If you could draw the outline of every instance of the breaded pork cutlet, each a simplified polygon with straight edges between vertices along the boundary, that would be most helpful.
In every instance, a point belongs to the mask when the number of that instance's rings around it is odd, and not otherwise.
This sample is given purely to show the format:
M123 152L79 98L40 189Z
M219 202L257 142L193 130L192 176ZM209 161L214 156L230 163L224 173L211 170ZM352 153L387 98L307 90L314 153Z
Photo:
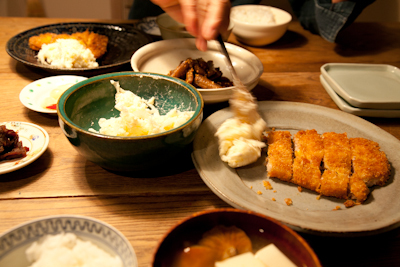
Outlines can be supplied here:
M352 153L352 158L353 174L350 180L350 192L357 202L364 202L369 193L368 187L376 185L382 186L386 183L390 176L390 165L385 153L381 151L378 143L364 138L351 138L350 142ZM363 182L365 186L362 185Z
M87 29L86 31L82 32L78 32L71 34L64 33L60 34L50 33L43 33L29 38L29 45L32 50L38 51L42 48L43 44L50 44L55 42L59 39L75 39L81 42L86 48L90 49L96 59L99 58L105 54L107 50L108 41L108 37L104 35L98 34L91 32Z
M381 151L378 143L364 138L348 138L346 133L340 133L328 132L320 135L314 130L305 130L295 133L292 143L290 131L273 131L268 133L268 153L266 161L268 177L280 179L317 192L321 195L347 199L344 206L349 207L366 200L370 192L369 187L376 185L383 186L390 177L391 167L385 153ZM321 163L324 168L321 170Z
M315 191L319 189L320 185L321 173L320 166L324 155L324 151L322 137L314 130L303 130L296 133L293 140L294 143L295 157L293 165L293 177L291 182L296 184L302 187Z
M266 161L267 172L267 176L279 179L283 181L289 182L292 178L293 151L293 147L292 142L291 135L289 131L272 131L268 133L267 141L268 143L268 149Z
M341 134L332 132L322 134L324 149L324 156L323 161L324 171L321 180L321 186L319 190L317 190L321 195L337 197L338 198L347 199L348 193L349 178L351 173L351 149L349 140L346 133Z

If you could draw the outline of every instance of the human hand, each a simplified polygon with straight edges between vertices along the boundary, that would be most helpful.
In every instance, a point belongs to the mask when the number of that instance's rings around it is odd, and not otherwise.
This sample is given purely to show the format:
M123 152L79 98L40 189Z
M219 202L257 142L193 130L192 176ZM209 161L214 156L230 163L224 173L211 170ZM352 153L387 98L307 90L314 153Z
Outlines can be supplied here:
M196 45L199 50L206 51L207 49L207 41L215 39L219 33L226 31L229 25L229 18L231 5L229 0L150 0L155 4L159 6L173 18L177 21L185 24L187 31L196 37Z

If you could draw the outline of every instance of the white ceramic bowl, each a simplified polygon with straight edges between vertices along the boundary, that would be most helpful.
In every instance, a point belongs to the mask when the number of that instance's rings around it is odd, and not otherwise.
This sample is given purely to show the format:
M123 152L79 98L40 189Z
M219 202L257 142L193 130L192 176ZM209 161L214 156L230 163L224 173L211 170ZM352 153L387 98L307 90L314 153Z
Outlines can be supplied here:
M170 17L168 13L164 13L160 15L155 19L160 30L161 35L164 40L170 39L185 38L194 38L186 29L184 24L176 21L172 18ZM227 32L222 34L223 39L226 41L231 33L233 28L233 23L230 23L229 27Z
M207 61L212 60L215 67L219 67L224 76L232 80L232 77L226 64L224 56L219 52L219 44L215 41L208 42L208 50L204 52L197 49L193 38L183 38L179 39L163 40L146 45L136 51L131 58L131 65L134 71L139 72L149 72L167 75L169 71L174 69L184 60L188 58L202 58ZM230 55L233 65L239 77L247 88L251 90L257 85L260 77L263 72L263 65L259 58L249 51L241 47L229 43L225 43L227 50ZM205 104L207 104L227 101L231 96L233 87L228 87L217 89L198 89L202 96Z
M68 232L73 233L83 240L88 240L100 248L113 255L117 255L121 258L124 267L138 267L136 255L129 241L115 228L101 221L88 217L72 215L61 215L41 218L27 222L12 229L4 233L0 237L0 266L25 267L30 266L25 254L26 249L35 241L47 234L55 235L64 232Z
M282 37L287 30L289 22L292 20L292 16L287 12L281 9L263 5L240 5L232 8L231 13L231 20L234 24L233 33L236 36L237 40L243 43L254 46L262 46L273 43ZM250 16L254 12L253 16L255 17L264 11L266 15L270 11L275 19L275 24L264 23L260 22L248 22L248 20L244 18L243 13L245 13Z

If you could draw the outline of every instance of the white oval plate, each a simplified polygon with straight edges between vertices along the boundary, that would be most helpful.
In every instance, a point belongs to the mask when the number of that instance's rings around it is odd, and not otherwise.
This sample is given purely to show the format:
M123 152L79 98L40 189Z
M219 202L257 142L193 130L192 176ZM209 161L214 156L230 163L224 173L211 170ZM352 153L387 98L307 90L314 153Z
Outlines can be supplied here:
M208 41L208 50L204 52L197 49L194 38L181 38L179 39L172 39L155 42L146 45L137 50L133 55L131 59L131 65L133 70L139 72L149 72L167 75L169 71L174 69L184 60L188 58L202 58L207 61L212 60L215 67L219 67L224 76L232 80L232 77L224 58L219 49L219 45L217 41ZM234 67L239 77L245 86L251 91L256 86L263 72L263 67L262 63L258 57L249 51L241 47L229 43L225 43L228 52L231 58ZM219 89L197 89L201 94L206 104L222 102L229 100L233 87L227 87Z
M341 133L346 132L349 137L363 137L380 143L381 150L385 152L392 167L392 175L388 182L385 186L371 188L371 193L365 203L349 208L344 207L344 200L328 197L322 197L318 200L318 193L305 189L300 193L295 185L267 178L265 162L265 155L255 163L241 168L233 169L220 160L218 149L218 140L214 135L219 126L232 115L228 107L214 113L203 122L196 135L192 157L195 166L202 179L213 192L223 200L234 207L258 212L276 219L298 231L330 235L366 235L386 231L399 226L400 222L400 200L397 195L400 190L400 158L400 141L396 138L370 122L353 115L341 111L304 103L273 101L259 101L259 110L270 129L274 127L278 130L288 130L293 134L302 129L316 129L318 133L331 132ZM273 190L266 190L263 185L264 179L271 183ZM287 207L284 198L291 198L294 204ZM338 205L340 210L334 210ZM260 190L261 195L257 194Z
M38 158L44 153L48 146L49 142L49 136L47 132L41 127L32 123L22 122L12 121L14 122L4 122L0 123L0 125L5 125L7 129L13 130L17 132L19 136L19 140L22 141L22 145L29 148L26 157L22 158L2 161L0 161L0 174L3 174L17 170L28 165L34 161Z
M53 76L40 79L29 84L21 90L19 97L22 104L26 107L37 112L53 114L57 114L56 110L46 108L42 105L45 99L45 98L49 97L51 91L59 86L66 84L73 83L77 83L81 81L88 79L82 76L68 75L59 75L57 76Z

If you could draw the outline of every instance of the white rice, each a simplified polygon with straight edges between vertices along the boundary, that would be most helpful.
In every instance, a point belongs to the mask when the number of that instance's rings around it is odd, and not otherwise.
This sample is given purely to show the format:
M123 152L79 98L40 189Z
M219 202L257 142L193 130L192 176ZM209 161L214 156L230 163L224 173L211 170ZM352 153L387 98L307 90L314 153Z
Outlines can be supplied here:
M80 240L74 233L62 233L57 235L47 235L38 241L33 243L26 251L26 256L30 264L29 267L109 267L122 267L123 264L119 256L113 256L89 241Z
M91 50L87 48L83 45L77 40L73 39L57 39L56 42L48 44L43 44L40 50L37 55L38 59L42 64L49 65L59 68L64 68L68 69L75 68L94 68L99 66Z
M272 25L276 24L275 17L270 7L266 6L261 7L259 6L252 6L250 7L243 7L233 8L231 12L231 17L234 19L247 23L253 24Z
M165 115L161 115L158 109L154 106L155 102L155 98L153 97L148 100L144 99L130 91L122 89L118 81L110 81L116 89L115 102L115 109L120 110L120 116L107 119L105 118L100 118L98 122L100 128L98 132L101 134L115 136L142 136L160 133L173 129L185 123L194 115L194 111L181 111L176 108L172 109ZM92 127L88 131L97 132Z

